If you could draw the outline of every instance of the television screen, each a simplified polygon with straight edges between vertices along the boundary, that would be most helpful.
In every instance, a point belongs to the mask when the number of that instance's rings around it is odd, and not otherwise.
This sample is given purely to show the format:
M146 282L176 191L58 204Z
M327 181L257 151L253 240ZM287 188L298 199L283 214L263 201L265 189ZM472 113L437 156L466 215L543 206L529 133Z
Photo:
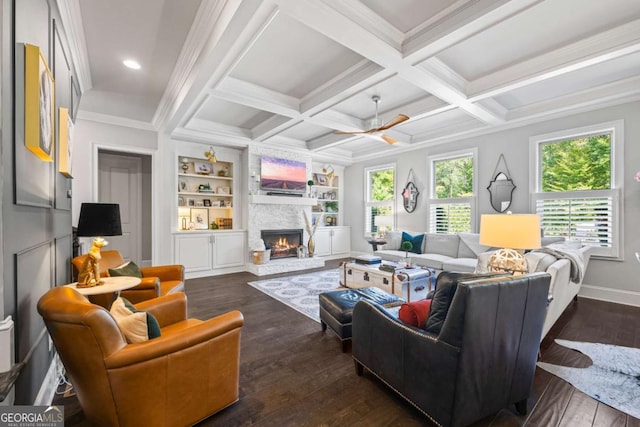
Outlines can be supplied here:
M260 185L262 190L271 190L296 193L304 193L306 189L307 173L306 162L263 156L261 159L261 168Z

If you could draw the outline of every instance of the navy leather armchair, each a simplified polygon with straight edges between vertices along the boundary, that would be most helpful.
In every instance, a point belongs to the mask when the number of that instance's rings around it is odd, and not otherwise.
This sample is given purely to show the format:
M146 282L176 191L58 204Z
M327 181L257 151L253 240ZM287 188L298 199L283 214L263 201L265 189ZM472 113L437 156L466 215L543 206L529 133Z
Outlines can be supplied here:
M526 403L531 393L541 333L545 315L550 277L547 272L520 276L481 278L472 274L443 272L438 278L429 316L421 329L403 323L381 306L363 301L355 306L353 314L353 334L352 351L358 375L362 375L364 367L402 396L434 422L443 426L463 426L494 413L511 404L515 404L520 413L526 413Z

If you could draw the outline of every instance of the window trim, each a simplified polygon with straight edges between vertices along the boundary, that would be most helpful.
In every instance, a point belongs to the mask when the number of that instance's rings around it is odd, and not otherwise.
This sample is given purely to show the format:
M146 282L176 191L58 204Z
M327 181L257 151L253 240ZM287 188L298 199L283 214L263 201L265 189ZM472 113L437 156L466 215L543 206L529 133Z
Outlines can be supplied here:
M478 147L472 147L472 148L453 151L430 156L427 157L427 170L429 171L428 178L429 197L427 201L427 229L430 233L431 215L431 208L433 204L441 204L464 203L469 203L471 210L471 224L469 232L473 233L477 232L478 223L477 219L478 215L477 209L478 197ZM439 199L435 198L435 170L434 163L438 161L449 160L471 156L474 165L472 177L473 181L472 186L473 195L469 197Z
M396 219L397 214L396 210L397 180L397 173L396 162L378 165L363 168L364 169L364 230L365 235L372 232L368 228L370 224L368 212L369 208L383 206L390 206L392 211L392 230L396 229ZM369 176L370 173L380 171L387 170L392 169L394 174L393 183L393 191L394 197L388 201L378 201L374 202L370 201L371 191Z
M624 197L622 197L624 186L624 120L617 120L533 136L529 137L529 196L529 207L531 212L536 212L536 198L550 198L554 194L564 194L568 192L541 192L541 165L540 146L543 144L611 132L611 188L606 190L587 190L575 192L576 197L581 197L592 192L607 192L611 194L613 206L612 219L613 223L612 232L612 246L608 254L594 253L592 257L608 259L623 260L624 238Z

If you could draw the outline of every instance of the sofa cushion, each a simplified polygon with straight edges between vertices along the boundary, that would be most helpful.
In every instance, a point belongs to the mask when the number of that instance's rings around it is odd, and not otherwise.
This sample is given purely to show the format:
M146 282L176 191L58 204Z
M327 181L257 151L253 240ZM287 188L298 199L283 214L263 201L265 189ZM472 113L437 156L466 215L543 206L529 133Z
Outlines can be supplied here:
M411 243L411 248L407 251L416 254L421 254L422 252L423 243L425 235L423 234L412 235L406 232L402 232L402 239L401 244L399 249L404 251L403 246L406 242Z
M456 258L458 255L459 238L457 234L442 234L428 233L426 236L426 240L424 253L429 253L445 255Z
M403 304L402 305L399 310L398 317L403 322L419 328L424 328L431 304L431 299L425 299Z
M402 239L402 231L386 231L385 238L387 242L384 246L384 249L389 250L399 250Z
M557 260L553 255L541 252L532 251L524 255L527 262L527 270L529 273L538 272L546 272L547 268Z
M380 250L374 252L374 255L381 257L384 261L403 261L405 258L405 251L395 250L384 249Z
M546 246L553 243L560 243L565 241L565 238L561 236L546 236L541 238L541 246Z
M134 343L146 341L160 336L160 327L156 318L151 314L147 312L138 310L126 299L119 297L113 303L111 307L110 312L124 336L129 343Z
M118 266L114 268L109 268L108 270L110 277L125 276L130 276L139 278L143 277L140 269L134 262L130 261Z
M482 245L479 242L480 235L477 233L459 233L459 243L457 257L460 258L476 258L480 253L488 251L490 247Z
M494 274L482 274L444 271L437 277L436 287L430 309L429 315L426 322L425 330L435 334L439 334L447 314L453 298L456 291L458 282L463 281L477 279L496 275Z
M497 251L493 250L495 251L489 251L478 254L476 267L474 271L476 273L485 273L489 272L489 263L491 256Z
M466 272L473 272L475 271L478 260L477 258L454 258L448 261L443 262L443 270L449 271Z
M410 257L412 263L420 266L429 267L438 270L443 270L443 264L453 259L452 257L435 253L425 253L421 254L415 254Z

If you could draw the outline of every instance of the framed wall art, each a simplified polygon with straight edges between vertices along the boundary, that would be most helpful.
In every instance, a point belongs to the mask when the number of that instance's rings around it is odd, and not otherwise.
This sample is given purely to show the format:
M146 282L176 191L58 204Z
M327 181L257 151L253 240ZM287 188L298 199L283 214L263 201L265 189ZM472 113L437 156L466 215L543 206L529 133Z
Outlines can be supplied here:
M195 225L195 229L208 229L209 227L208 209L204 208L191 208L190 211L190 221Z
M53 76L44 56L38 46L25 44L25 80L24 84L25 126L25 147L40 159L47 162L54 162L54 151L55 107L54 100L55 92Z

